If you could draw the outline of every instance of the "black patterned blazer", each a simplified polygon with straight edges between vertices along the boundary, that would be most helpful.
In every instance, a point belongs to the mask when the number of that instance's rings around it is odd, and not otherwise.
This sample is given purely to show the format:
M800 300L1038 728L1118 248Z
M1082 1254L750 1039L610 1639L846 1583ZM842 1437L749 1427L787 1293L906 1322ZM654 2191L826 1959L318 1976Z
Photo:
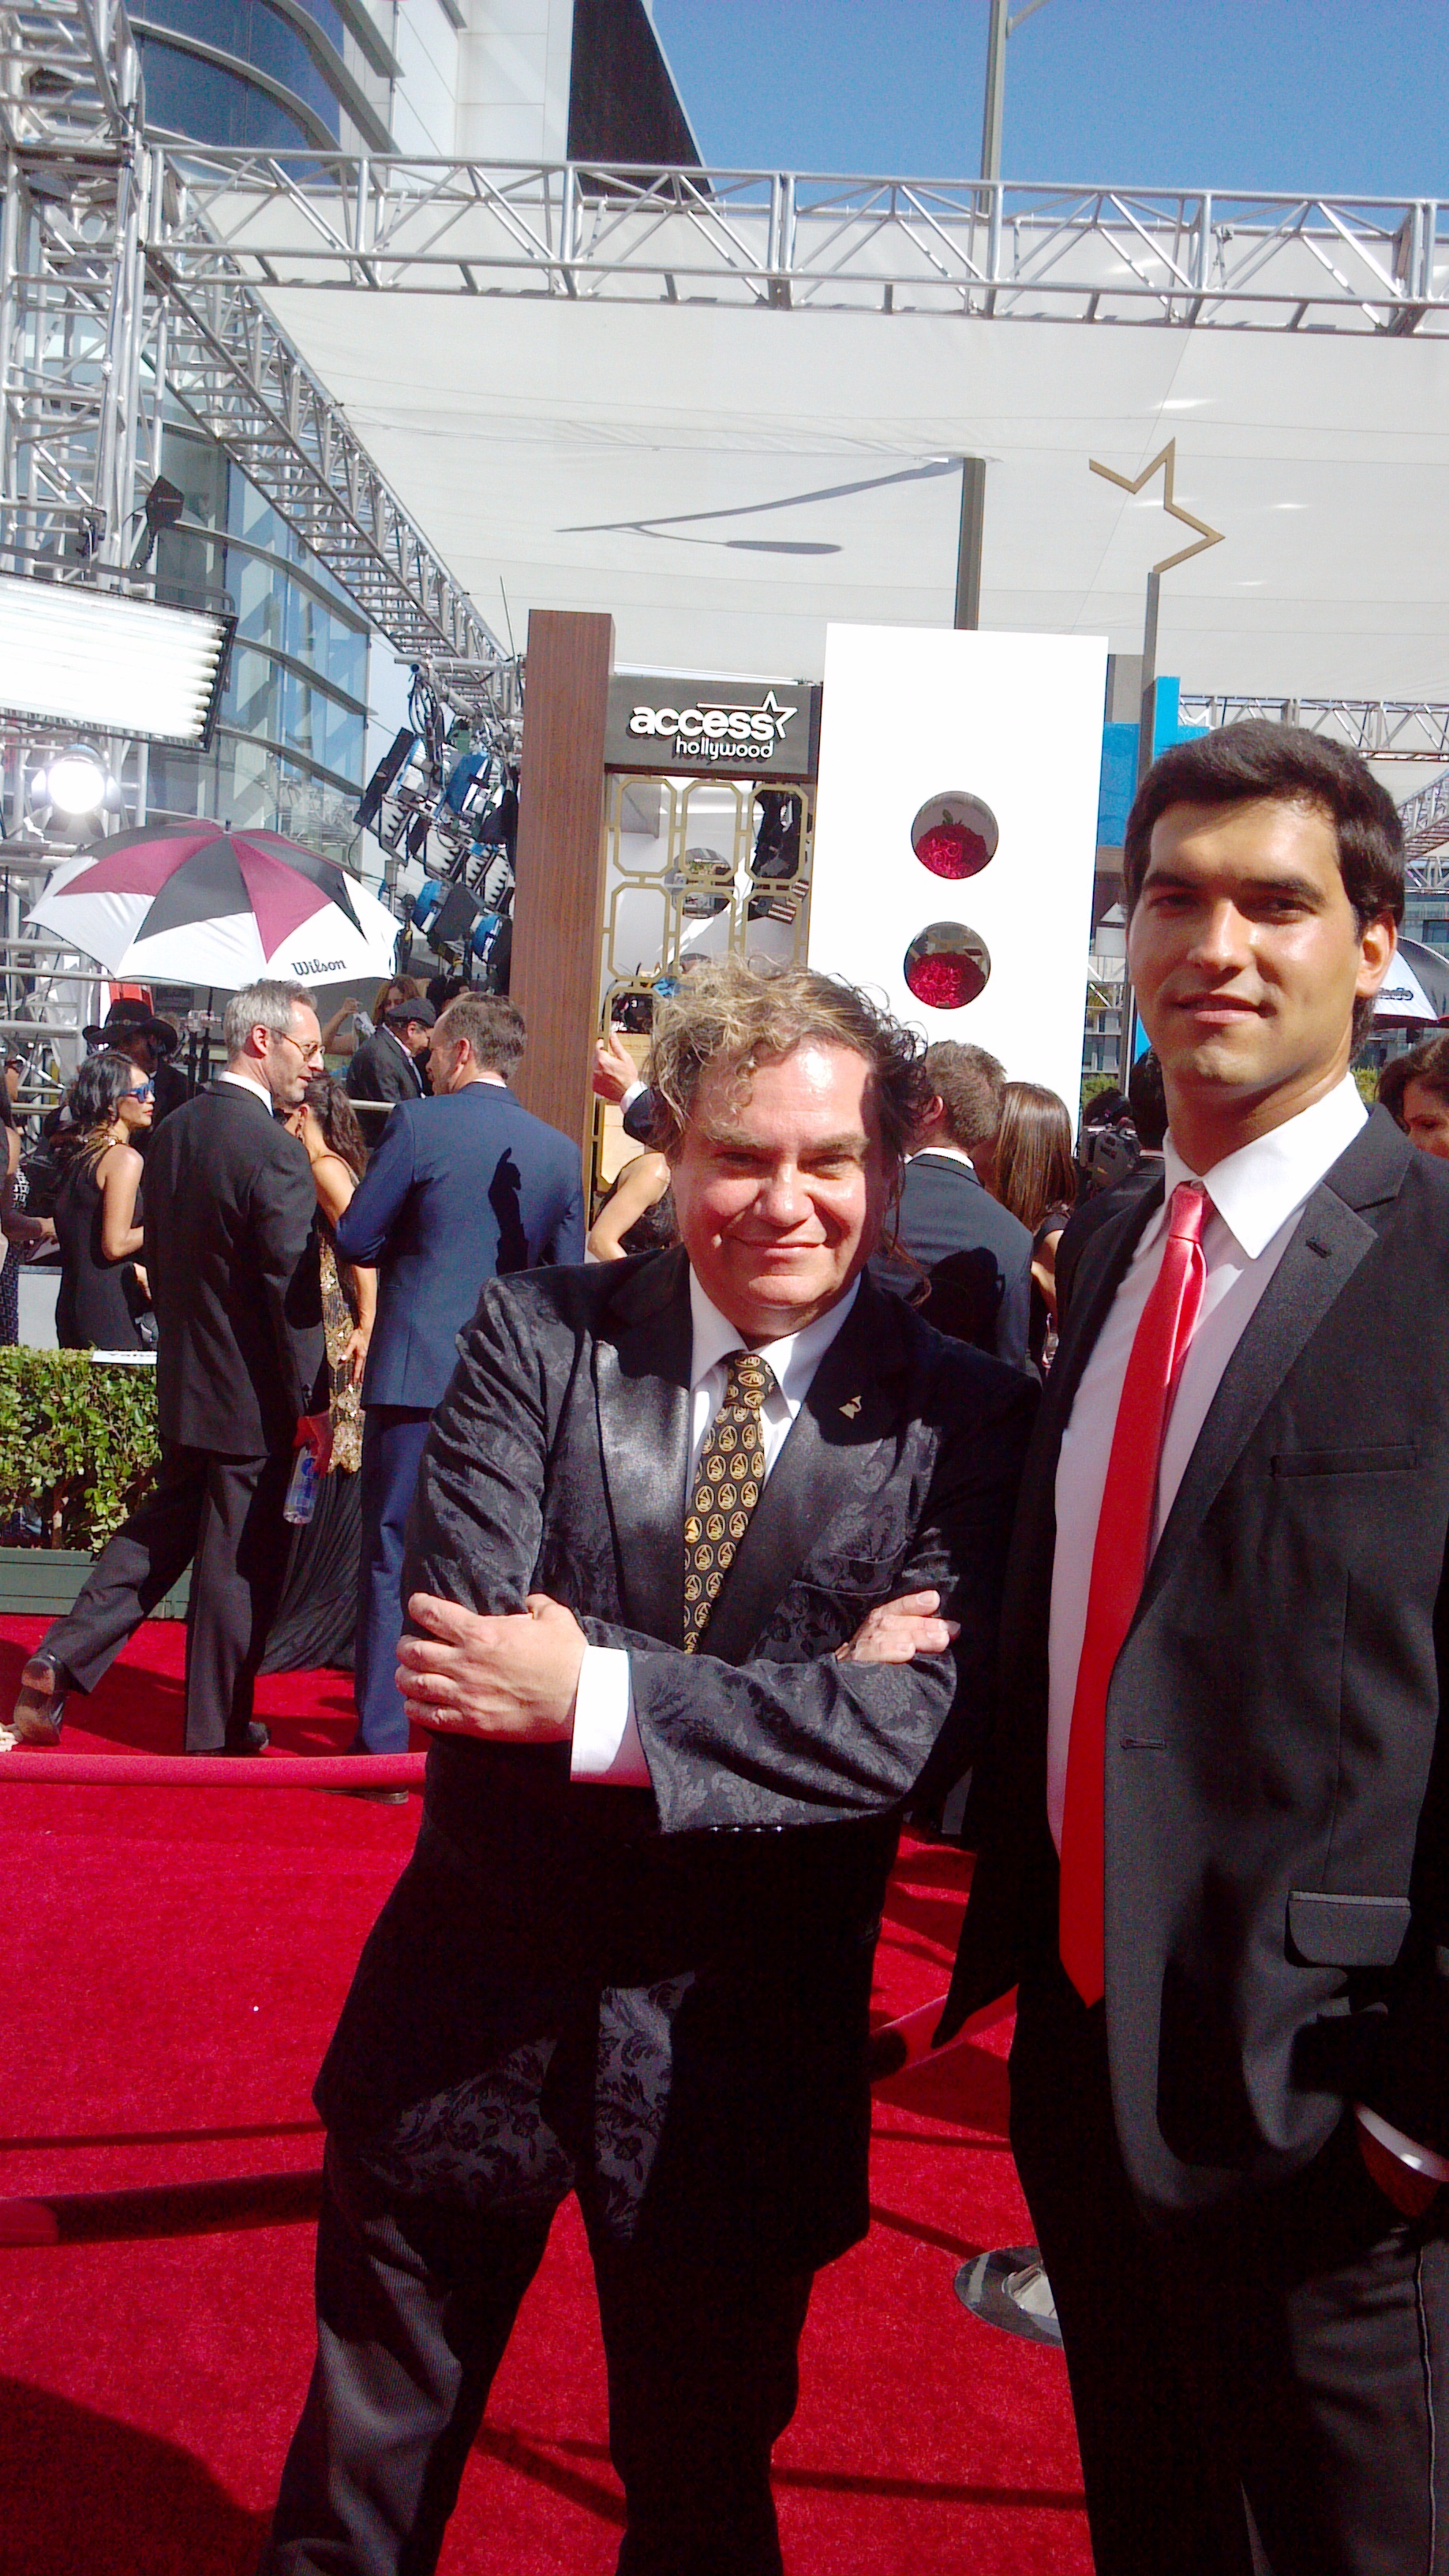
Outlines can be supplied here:
M488 1612L517 1611L536 1588L572 1607L593 1643L627 1645L653 1791L571 1785L567 1749L435 1740L417 1851L369 1940L317 2090L327 2125L395 2186L492 2208L551 2202L575 2182L605 2229L806 2265L840 2252L866 2227L866 2027L872 1956L900 1809L935 1758L956 1776L985 1725L1008 1529L1036 1390L1016 1372L936 1334L868 1279L786 1439L695 1657L682 1653L684 1504L690 1436L691 1328L686 1258L678 1249L626 1263L515 1276L488 1284L423 1455L404 1582ZM939 1587L962 1626L956 1653L899 1667L838 1663L833 1656L874 1602L925 1583Z

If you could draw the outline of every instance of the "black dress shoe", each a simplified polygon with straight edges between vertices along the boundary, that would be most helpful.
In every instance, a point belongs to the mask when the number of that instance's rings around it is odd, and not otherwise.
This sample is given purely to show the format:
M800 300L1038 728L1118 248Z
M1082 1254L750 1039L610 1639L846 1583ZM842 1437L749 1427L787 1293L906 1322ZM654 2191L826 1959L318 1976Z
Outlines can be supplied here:
M406 1805L409 1792L404 1788L392 1788L384 1786L321 1784L322 1794L338 1795L371 1802L393 1805Z
M243 1736L237 1739L228 1739L222 1749L223 1755L242 1757L259 1755L268 1748L270 1741L269 1729L261 1721L250 1721Z
M60 1743L62 1715L70 1678L55 1657L38 1654L28 1659L23 1670L20 1689L10 1722L18 1744L35 1749L55 1749Z

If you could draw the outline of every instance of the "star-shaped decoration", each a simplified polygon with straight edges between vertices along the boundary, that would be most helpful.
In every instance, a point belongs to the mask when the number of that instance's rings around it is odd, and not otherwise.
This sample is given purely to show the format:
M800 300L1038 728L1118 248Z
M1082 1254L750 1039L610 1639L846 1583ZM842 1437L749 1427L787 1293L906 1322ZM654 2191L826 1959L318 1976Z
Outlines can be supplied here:
M761 702L757 711L771 716L774 721L777 737L781 737L798 710L794 707L781 707L772 687Z
M1164 514L1198 531L1198 540L1152 566L1152 573L1159 575L1224 540L1224 532L1216 530L1174 500L1174 482L1176 441L1173 437L1134 480L1095 460L1089 460L1090 470L1132 495L1139 493L1160 468L1164 468L1162 503Z

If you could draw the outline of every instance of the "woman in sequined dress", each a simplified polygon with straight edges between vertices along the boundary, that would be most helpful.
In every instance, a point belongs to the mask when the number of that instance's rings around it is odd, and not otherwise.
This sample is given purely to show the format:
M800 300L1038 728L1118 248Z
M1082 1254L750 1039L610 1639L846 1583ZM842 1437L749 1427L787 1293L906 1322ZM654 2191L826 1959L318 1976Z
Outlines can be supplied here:
M367 1159L359 1122L342 1083L325 1074L312 1077L301 1105L286 1121L307 1150L318 1203L316 1239L331 1388L332 1457L328 1474L321 1481L312 1520L301 1529L262 1671L269 1672L352 1665L360 1550L361 1381L375 1313L376 1271L338 1261L333 1240L335 1225L351 1199Z

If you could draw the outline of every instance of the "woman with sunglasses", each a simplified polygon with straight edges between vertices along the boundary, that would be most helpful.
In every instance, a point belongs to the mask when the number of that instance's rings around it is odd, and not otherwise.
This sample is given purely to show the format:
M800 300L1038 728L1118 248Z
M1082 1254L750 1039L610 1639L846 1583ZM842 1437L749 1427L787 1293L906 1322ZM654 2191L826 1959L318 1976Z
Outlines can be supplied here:
M90 1057L81 1067L67 1099L71 1122L54 1138L54 1157L60 1171L54 1198L54 1222L63 1260L56 1316L57 1341L61 1347L131 1350L149 1346L140 1322L149 1305L145 1275L135 1262L142 1245L140 1190L143 1163L138 1140L149 1129L153 1114L153 1084L127 1056L108 1050Z

